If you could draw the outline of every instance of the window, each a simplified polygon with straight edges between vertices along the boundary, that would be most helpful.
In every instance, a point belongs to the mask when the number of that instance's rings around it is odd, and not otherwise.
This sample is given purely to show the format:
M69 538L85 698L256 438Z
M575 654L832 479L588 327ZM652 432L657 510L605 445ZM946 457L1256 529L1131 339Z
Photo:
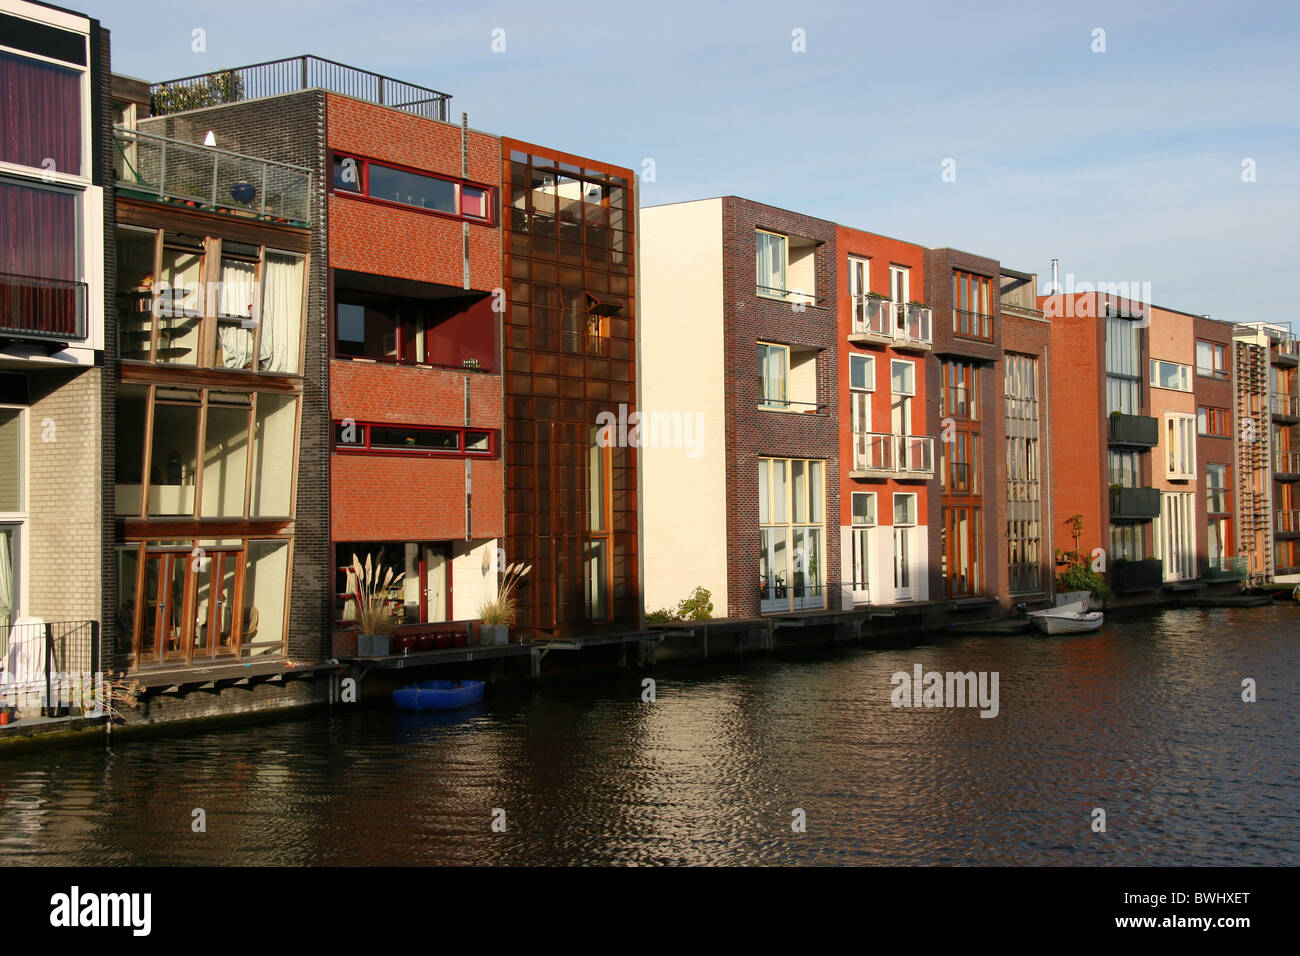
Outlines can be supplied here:
M122 359L142 362L215 368L225 370L300 374L306 279L305 257L301 254L207 236L123 226L117 231L119 339Z
M592 621L611 621L610 563L613 550L612 526L610 504L611 447L599 441L600 428L593 426L589 432L588 461L588 514L587 529L589 533L584 554L584 606L586 619Z
M765 612L825 606L824 555L824 461L814 460L759 458L760 609Z
M1227 361L1227 347L1223 344L1198 340L1196 346L1196 371L1199 376L1228 379Z
M1164 581L1188 580L1197 577L1195 542L1193 494L1187 493L1166 493L1161 494L1161 514L1154 527L1159 556L1163 563Z
M987 277L955 270L953 284L953 330L956 335L991 341L993 337L992 296L992 280Z
M904 395L911 396L915 395L915 366L912 362L893 360L891 364L891 391L896 395Z
M291 518L298 397L295 392L259 392L122 383L117 396L116 482L116 514L126 518L174 517L207 518Z
M1129 488L1142 487L1141 456L1137 451L1109 450L1108 455L1108 464L1109 484Z
M1199 407L1197 411L1197 433L1203 436L1225 438L1231 437L1231 413L1230 409L1207 407Z
M979 435L966 431L955 431L949 440L941 443L941 453L942 461L940 473L941 489L948 494L970 495L979 493L978 483L979 465Z
M759 405L784 408L789 404L788 388L789 350L786 346L758 343L759 396Z
M977 507L961 506L946 506L942 508L941 545L941 572L947 597L970 596L979 593L982 585L982 532L981 509Z
M758 230L756 234L756 292L761 295L778 296L784 298L786 293L786 237Z
M84 35L57 30L71 40L66 52L67 64L56 64L9 52L0 51L0 91L4 91L5 114L0 125L0 161L41 169L49 168L48 161L52 161L54 172L84 175L82 103L86 58Z
M850 373L850 407L851 429L854 434L873 432L871 404L871 399L875 386L874 357L852 353L849 357Z
M871 556L871 534L877 523L876 512L876 492L851 492L851 522L852 580L851 589L857 598L866 599L869 595Z
M1166 474L1169 479L1178 480L1189 480L1195 477L1196 463L1196 437L1194 416L1185 414L1170 413L1165 415L1165 440Z
M1004 387L1006 418L1006 455L1007 547L1010 587L1012 594L1041 590L1043 586L1041 555L1041 481L1039 455L1039 413L1037 393L1038 360L1032 356L1007 353L1004 360Z
M0 327L41 337L85 339L86 287L80 283L79 194L65 189L0 181Z
M816 349L764 343L757 345L757 359L759 383L759 405L769 409L796 412L814 412L818 410L816 372Z
M1150 362L1150 386L1187 392L1192 392L1192 378L1190 366L1160 360L1152 358Z
M0 407L0 513L24 513L26 509L26 491L25 482L26 466L25 409L13 407Z
M379 454L407 454L428 457L495 457L497 452L497 431L455 427L393 425L342 420L334 422L335 440L335 452L369 452Z
M978 392L979 370L974 364L955 361L945 361L942 365L943 376L941 382L941 408L943 416L974 421L978 419L977 398Z
M1227 474L1228 466L1223 464L1211 464L1206 466L1207 470L1206 481L1207 513L1211 515L1229 514L1231 510Z
M1111 562L1121 559L1132 561L1141 560L1146 558L1144 526L1139 524L1112 524L1110 531L1111 542L1110 557Z
M362 196L442 215L486 223L492 220L492 191L489 187L386 164L365 158L335 154L333 158L333 186L336 194Z
M1124 414L1140 415L1142 406L1140 392L1142 343L1140 325L1134 321L1108 315L1106 319L1106 360L1107 414L1118 411Z

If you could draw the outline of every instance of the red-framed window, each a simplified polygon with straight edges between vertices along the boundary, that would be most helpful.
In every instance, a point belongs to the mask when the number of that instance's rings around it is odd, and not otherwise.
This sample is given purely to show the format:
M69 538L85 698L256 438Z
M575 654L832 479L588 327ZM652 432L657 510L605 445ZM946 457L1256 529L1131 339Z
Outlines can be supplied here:
M479 458L495 458L499 456L499 431L494 429L454 426L406 425L346 420L335 420L333 424L334 432L334 450L338 452L428 457Z
M453 177L443 176L396 164L381 162L364 157L335 152L332 159L334 194L368 198L373 201L488 225L495 225L495 189L489 186Z
M993 339L993 303L991 278L954 269L953 286L953 330L956 335L989 341Z
M1231 437L1232 420L1230 410L1225 408L1203 407L1197 408L1198 434L1202 436L1225 438Z

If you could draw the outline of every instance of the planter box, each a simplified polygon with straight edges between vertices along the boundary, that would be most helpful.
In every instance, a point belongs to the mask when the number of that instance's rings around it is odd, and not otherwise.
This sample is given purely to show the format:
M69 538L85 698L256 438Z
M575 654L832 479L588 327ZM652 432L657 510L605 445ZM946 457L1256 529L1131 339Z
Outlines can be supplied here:
M1159 424L1156 418L1148 416L1120 414L1110 417L1109 430L1109 443L1145 447L1155 447L1159 442Z
M485 645L503 645L508 643L509 639L509 630L507 625L485 625L481 626L480 637L480 644Z
M358 656L358 645L359 633L354 630L336 632L332 635L331 648L331 656L337 659L349 658Z
M1163 583L1163 563L1156 558L1138 561L1118 561L1112 565L1111 573L1112 579L1111 588L1117 593L1125 593L1142 592L1159 590Z
M380 657L389 655L389 635L377 635L359 634L358 639L358 657Z
M1153 519L1160 516L1160 491L1152 488L1123 488L1111 490L1111 519L1137 519L1142 520Z

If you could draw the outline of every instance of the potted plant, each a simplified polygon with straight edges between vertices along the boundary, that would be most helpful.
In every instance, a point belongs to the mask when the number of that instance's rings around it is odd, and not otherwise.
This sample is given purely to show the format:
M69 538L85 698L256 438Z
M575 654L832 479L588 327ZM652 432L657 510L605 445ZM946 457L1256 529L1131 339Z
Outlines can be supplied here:
M367 555L364 565L354 553L352 560L352 571L354 579L353 597L357 605L357 622L360 632L358 639L358 655L363 657L374 656L387 656L389 652L389 637L395 625L386 601L387 594L400 583L404 576L404 572L397 572L372 562L371 556Z
M509 626L515 623L517 607L515 591L523 577L530 573L532 566L521 563L511 563L506 569L501 583L495 596L482 602L479 609L479 616L483 623L480 633L480 643L486 645L504 644L508 643Z

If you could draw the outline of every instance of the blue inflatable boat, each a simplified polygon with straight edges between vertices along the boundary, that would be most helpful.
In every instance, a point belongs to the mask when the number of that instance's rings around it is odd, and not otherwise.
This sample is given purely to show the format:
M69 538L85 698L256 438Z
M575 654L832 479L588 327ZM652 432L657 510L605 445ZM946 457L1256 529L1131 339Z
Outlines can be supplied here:
M430 680L392 691L394 706L400 710L413 711L452 710L479 702L483 698L485 683L481 681Z

